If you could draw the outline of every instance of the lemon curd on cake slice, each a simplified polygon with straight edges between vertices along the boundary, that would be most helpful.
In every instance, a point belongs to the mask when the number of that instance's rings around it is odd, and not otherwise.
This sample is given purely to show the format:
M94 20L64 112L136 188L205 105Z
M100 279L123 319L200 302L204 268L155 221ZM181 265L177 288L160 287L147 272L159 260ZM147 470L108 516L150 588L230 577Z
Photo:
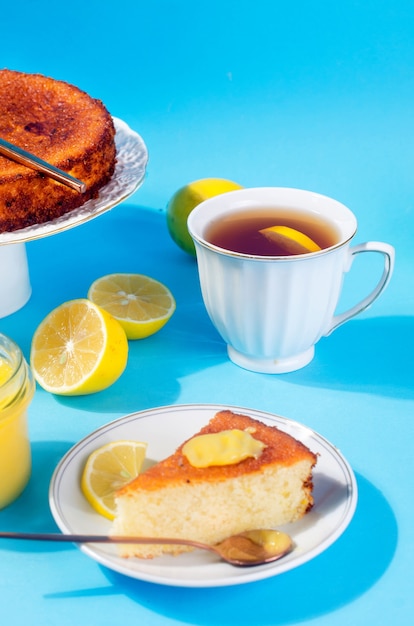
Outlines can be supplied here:
M274 527L298 520L310 510L313 504L312 489L312 470L317 460L317 456L303 444L285 432L244 415L235 414L227 409L219 412L195 435L180 446L171 456L151 467L119 491L116 496L116 515L110 533L115 535L184 538L214 544L233 534L253 529ZM185 546L152 544L148 545L119 544L120 553L126 557L132 556L151 558L166 553L176 554L190 549Z

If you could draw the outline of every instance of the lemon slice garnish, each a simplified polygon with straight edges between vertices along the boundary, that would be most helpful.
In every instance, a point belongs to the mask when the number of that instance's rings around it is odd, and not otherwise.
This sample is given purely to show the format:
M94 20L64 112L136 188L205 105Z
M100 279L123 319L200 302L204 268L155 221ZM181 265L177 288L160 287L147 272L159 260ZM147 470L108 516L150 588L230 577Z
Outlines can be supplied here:
M271 226L258 231L270 240L275 242L289 254L294 255L304 254L321 250L320 246L305 234L293 228L286 226Z
M93 508L100 514L109 519L114 519L116 507L115 500L115 495L117 491L137 477L141 470L146 454L147 446L145 442L122 440L106 444L91 453L85 464L81 479L81 488L84 495Z

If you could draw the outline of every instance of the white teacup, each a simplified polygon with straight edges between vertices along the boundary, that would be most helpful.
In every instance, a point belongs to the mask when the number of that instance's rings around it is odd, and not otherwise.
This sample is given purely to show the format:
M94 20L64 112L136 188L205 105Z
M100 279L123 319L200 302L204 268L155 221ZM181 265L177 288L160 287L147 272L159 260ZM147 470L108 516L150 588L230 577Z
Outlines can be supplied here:
M266 187L241 189L216 196L201 203L190 214L187 225L195 244L202 295L208 313L213 324L227 344L229 358L242 368L263 373L284 373L296 370L308 364L314 356L314 346L321 337L328 335L339 326L370 306L382 292L391 278L394 265L394 247L381 241L349 246L357 230L357 219L347 207L333 199L313 192L287 188ZM263 256L232 251L211 243L208 238L213 224L227 217L247 212L251 213L270 210L298 212L310 219L321 219L334 227L335 238L328 247L315 252L290 256ZM335 314L342 287L344 274L349 270L356 255L363 252L374 252L383 254L384 266L382 276L374 289L364 298L348 310L340 314Z

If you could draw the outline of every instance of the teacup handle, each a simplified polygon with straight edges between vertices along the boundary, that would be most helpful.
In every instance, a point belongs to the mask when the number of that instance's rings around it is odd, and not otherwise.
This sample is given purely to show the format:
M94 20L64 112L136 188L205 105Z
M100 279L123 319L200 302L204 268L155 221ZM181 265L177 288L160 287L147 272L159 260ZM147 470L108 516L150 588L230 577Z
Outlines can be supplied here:
M374 252L381 253L384 257L384 269L381 277L375 288L371 292L371 293L354 306L342 313L333 316L331 326L324 335L328 336L341 325L366 309L375 301L386 287L393 273L395 257L395 251L392 245L381 242L366 242L361 244L351 247L349 251L350 256L348 270L350 268L357 254L367 252Z

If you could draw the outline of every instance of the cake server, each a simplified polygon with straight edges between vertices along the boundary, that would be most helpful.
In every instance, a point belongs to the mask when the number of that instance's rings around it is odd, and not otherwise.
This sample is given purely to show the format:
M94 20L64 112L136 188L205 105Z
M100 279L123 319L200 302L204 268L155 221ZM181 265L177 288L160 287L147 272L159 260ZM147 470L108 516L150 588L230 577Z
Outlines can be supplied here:
M265 564L279 559L292 550L293 544L290 536L281 531L265 529L258 529L233 535L214 545L210 545L191 540L174 538L161 538L96 535L48 533L0 532L0 538L24 540L33 540L78 543L102 543L157 544L184 545L214 552L219 555L221 559L233 565L240 566L249 566Z
M62 170L50 164L29 152L1 138L0 139L0 154L9 158L21 164L36 170L63 184L72 188L80 193L84 193L86 190L86 184Z

